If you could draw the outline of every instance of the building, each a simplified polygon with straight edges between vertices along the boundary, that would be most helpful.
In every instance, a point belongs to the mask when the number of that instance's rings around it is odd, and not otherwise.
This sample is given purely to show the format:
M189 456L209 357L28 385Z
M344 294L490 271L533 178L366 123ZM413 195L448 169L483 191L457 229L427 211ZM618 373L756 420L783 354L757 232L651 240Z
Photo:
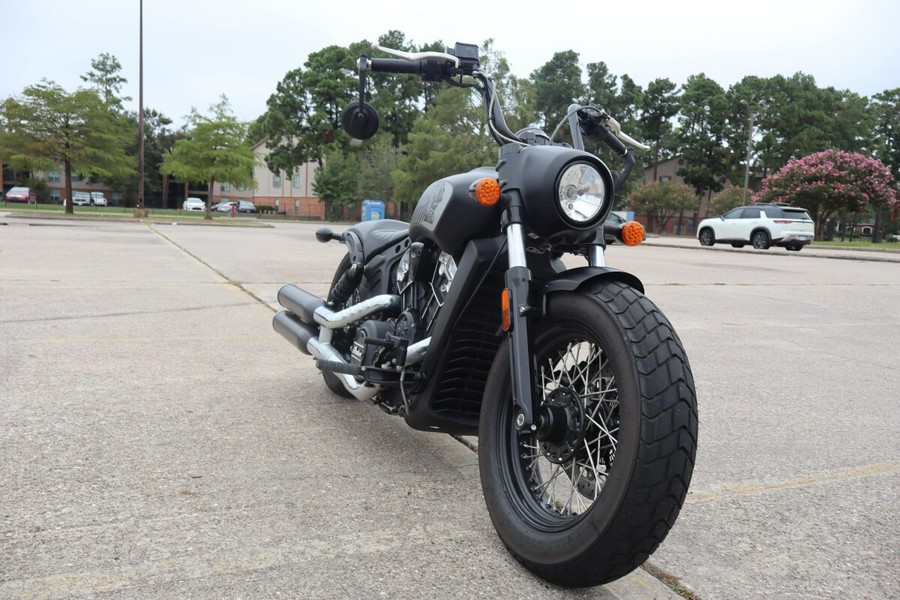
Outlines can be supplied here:
M226 183L217 184L213 192L214 201L229 199L251 199L257 207L264 206L272 207L274 211L293 217L320 220L325 218L325 208L313 191L313 187L318 166L317 162L309 162L297 167L291 172L281 171L275 174L266 166L265 159L270 153L265 139L252 146L259 159L254 171L254 178L256 185L255 190L236 190ZM237 194L245 192L250 193L250 198Z
M292 217L316 220L325 219L325 208L313 191L318 162L309 162L297 167L291 172L272 173L265 164L265 158L270 152L265 139L252 146L259 159L254 171L255 187L233 185L229 182L214 182L211 202L244 200L253 202L258 207L271 207L274 211ZM191 196L206 199L209 194L207 185L192 187L165 177L166 195L156 194L160 198L145 198L145 204L150 207L166 204L166 208L180 208L184 199ZM73 172L72 177L72 191L103 192L112 205L132 205L135 198L125 198L123 192L113 190L103 183L90 183ZM65 196L65 182L61 171L33 172L32 177L47 183L51 203L60 204ZM10 169L3 170L0 162L0 174L5 175L4 190L17 185L14 174Z

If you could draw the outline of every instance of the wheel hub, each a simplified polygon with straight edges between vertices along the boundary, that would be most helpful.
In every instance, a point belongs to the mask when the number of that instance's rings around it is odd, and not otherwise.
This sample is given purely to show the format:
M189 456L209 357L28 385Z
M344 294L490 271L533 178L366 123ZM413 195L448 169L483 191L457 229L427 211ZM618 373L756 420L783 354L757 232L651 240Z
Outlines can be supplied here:
M560 464L570 460L581 446L584 434L585 418L583 407L578 395L569 388L556 388L547 398L538 411L538 428L535 434L547 459L553 463Z

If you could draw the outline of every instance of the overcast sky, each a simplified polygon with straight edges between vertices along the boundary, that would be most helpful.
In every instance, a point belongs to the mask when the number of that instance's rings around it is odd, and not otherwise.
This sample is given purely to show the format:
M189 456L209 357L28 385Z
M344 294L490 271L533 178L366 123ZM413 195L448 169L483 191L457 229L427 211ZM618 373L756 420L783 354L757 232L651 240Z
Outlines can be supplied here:
M495 49L504 52L515 74L524 78L549 60L555 52L572 49L579 53L582 65L604 60L615 75L628 74L641 86L660 76L682 85L689 75L703 72L726 88L746 75L790 75L799 71L813 75L820 87L832 86L868 96L900 85L900 0L750 0L746 2L674 0L548 2L465 0L409 2L405 0L366 2L355 0L144 0L144 106L162 111L180 125L193 106L204 112L223 93L229 98L237 118L250 121L264 112L266 100L287 71L302 65L309 54L329 45L346 45L364 39L373 41L391 29L400 30L417 45L433 41L479 43L493 37ZM128 84L123 91L134 98L129 107L137 109L139 70L139 0L0 0L0 98L20 94L25 87L46 78L71 91L83 84L79 77L90 69L90 60L105 52L118 57Z

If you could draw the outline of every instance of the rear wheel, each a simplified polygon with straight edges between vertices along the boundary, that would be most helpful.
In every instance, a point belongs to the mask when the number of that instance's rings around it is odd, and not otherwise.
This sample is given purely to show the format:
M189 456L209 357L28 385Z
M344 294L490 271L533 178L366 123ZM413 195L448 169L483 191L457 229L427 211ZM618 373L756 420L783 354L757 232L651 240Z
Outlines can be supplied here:
M515 558L534 573L556 584L573 587L600 585L623 576L642 564L668 534L683 503L691 477L696 450L697 408L691 371L679 339L664 316L646 297L628 286L612 282L585 293L562 293L549 296L547 316L535 325L536 394L540 397L536 431L518 430L511 390L508 348L505 343L498 352L484 391L479 433L479 465L485 499L496 531Z
M738 242L730 244L735 248L743 248L745 245L745 243L739 242Z
M798 252L802 249L802 245L788 245L790 246L786 246L786 250L790 251L794 251Z
M753 247L757 249L768 249L770 246L770 237L768 233L764 230L760 230L753 233L751 240Z

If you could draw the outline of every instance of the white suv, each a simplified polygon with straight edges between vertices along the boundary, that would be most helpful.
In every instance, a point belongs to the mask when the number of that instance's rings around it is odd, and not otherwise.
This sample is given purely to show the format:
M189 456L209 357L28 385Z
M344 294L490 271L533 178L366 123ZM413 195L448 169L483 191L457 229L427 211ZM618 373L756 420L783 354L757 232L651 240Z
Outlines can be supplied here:
M811 243L814 237L814 223L805 209L779 204L760 204L735 208L720 217L704 219L698 225L697 236L702 246L711 246L716 243L729 243L736 248L740 248L749 243L758 249L767 249L771 246L782 246L791 251L800 251L803 246Z

